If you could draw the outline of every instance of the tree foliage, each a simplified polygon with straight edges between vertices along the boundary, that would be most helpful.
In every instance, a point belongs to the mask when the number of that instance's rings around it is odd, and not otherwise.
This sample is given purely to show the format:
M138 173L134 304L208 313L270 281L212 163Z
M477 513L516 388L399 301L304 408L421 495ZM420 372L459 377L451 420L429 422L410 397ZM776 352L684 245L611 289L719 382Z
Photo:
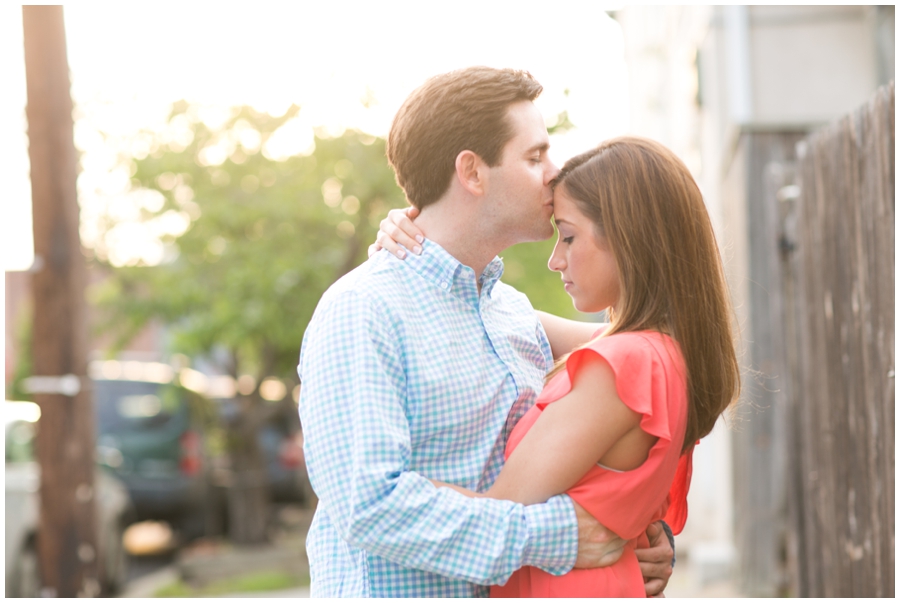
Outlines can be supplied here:
M501 254L504 261L504 272L502 280L526 294L536 309L561 316L581 320L590 320L589 316L582 314L575 310L571 300L563 288L559 274L550 270L547 265L556 238L537 243L524 243L513 246Z
M191 220L184 234L163 236L167 257L158 266L128 266L111 269L110 276L93 293L104 319L102 326L117 333L119 345L127 343L150 319L158 319L170 328L172 350L189 355L208 354L218 348L227 350L232 361L231 372L293 379L302 335L321 294L336 279L365 259L366 248L388 208L404 206L404 199L384 158L384 141L353 130L334 138L315 138L315 152L278 161L260 151L274 132L297 113L296 107L278 119L242 106L219 129L210 129L186 103L179 103L172 111L170 123L177 121L190 127L189 145L157 143L156 151L133 162L133 185L162 195L164 202L154 211L144 210L144 220ZM254 139L260 142L247 148L238 141L222 164L209 166L203 150L222 141Z

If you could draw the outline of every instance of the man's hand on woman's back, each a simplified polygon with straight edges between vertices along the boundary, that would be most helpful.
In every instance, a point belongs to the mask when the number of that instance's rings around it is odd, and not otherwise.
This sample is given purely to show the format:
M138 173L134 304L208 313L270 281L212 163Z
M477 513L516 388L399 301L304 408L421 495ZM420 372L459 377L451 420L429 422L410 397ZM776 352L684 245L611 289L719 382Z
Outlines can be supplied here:
M615 563L622 555L626 541L602 525L580 505L573 501L578 523L579 538L578 543L578 556L574 567L580 569L602 567L606 567Z
M601 524L581 506L573 501L579 528L578 556L574 568L581 569L610 566L619 560L623 552L626 541ZM660 523L656 522L648 527L647 534L650 544L649 548L639 548L635 550L645 583L645 589L648 597L663 596L663 592L672 573L672 563L674 552L667 536Z

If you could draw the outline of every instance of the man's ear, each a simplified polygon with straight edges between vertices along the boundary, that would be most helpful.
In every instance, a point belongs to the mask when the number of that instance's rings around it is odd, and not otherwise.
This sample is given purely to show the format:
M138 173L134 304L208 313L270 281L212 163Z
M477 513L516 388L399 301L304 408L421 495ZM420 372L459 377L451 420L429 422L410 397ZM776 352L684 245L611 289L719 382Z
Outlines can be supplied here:
M457 156L455 164L455 171L457 179L466 191L475 196L480 196L484 194L486 181L485 180L487 173L487 165L479 155L469 150L464 150Z

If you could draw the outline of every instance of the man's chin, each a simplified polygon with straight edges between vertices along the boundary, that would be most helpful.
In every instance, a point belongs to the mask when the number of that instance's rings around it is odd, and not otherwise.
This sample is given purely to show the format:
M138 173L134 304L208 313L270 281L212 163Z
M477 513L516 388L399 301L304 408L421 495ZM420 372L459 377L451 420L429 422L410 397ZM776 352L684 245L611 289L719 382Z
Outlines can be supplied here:
M546 223L543 222L535 224L532 228L528 229L522 228L520 231L521 235L515 243L535 242L539 242L547 240L553 236L555 231L551 222L547 221Z
M542 241L550 239L554 235L555 231L551 222L548 222L545 226L541 231L539 237L535 240Z

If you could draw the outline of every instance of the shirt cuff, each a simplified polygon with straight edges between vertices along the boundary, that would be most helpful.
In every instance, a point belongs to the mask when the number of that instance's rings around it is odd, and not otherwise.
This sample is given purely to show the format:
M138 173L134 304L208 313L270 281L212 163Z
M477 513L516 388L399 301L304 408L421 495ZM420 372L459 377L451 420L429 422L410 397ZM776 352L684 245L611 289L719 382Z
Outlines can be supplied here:
M562 575L573 569L577 557L578 547L578 526L573 503L567 495L558 495L541 504L525 506L525 517L528 534L528 539L523 558L523 566L532 566L537 567L553 575Z

